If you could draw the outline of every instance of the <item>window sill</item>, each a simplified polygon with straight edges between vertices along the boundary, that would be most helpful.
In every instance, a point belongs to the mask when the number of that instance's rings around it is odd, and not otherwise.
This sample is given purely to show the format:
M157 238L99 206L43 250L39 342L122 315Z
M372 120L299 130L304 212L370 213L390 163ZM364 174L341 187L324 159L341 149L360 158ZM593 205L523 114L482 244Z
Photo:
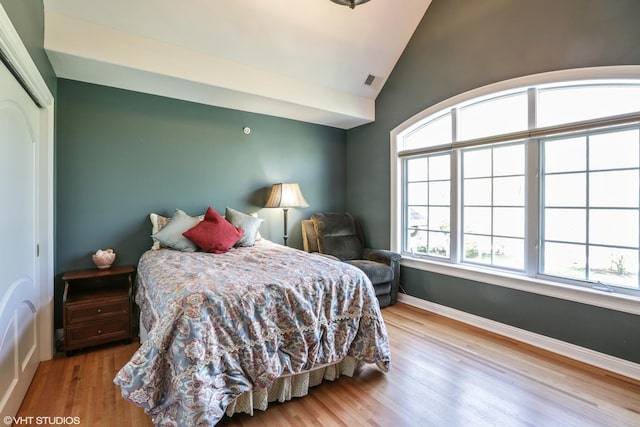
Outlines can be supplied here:
M488 284L561 299L624 312L640 316L640 298L624 294L601 291L565 284L553 282L531 277L486 269L479 267L456 264L456 265L429 260L413 258L403 255L401 262L402 266Z

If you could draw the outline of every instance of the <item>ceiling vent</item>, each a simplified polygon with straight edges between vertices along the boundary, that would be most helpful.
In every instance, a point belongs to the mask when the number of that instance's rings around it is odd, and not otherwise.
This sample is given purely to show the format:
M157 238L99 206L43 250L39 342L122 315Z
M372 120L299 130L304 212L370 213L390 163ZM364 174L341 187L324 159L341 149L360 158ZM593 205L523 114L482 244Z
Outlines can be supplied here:
M368 86L372 86L373 83L376 77L373 75L369 74L366 79L364 83L364 84Z

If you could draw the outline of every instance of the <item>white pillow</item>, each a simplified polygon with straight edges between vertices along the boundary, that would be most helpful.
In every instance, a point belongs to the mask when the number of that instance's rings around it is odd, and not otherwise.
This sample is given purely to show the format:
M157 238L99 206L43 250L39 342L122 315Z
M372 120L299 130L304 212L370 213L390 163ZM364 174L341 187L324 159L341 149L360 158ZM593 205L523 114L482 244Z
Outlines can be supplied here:
M157 232L151 235L152 237L161 243L159 245L187 252L194 252L197 250L197 246L190 240L181 234L194 227L201 221L199 217L192 217L188 215L180 209L176 209L175 213L168 223Z
M225 213L226 220L236 227L243 229L245 233L235 245L237 247L249 247L254 245L255 243L259 228L263 221L263 219L258 218L255 216L246 214L228 207L227 206Z

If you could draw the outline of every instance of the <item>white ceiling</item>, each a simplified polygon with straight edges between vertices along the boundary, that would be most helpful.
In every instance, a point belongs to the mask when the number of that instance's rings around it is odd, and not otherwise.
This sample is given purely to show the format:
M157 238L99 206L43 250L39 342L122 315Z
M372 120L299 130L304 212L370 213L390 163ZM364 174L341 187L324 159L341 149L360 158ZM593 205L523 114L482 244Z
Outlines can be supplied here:
M45 48L58 77L82 81L229 108L282 117L347 129L375 120L374 101L432 0L372 0L353 9L324 0L45 0ZM369 74L376 76L371 87L363 84Z

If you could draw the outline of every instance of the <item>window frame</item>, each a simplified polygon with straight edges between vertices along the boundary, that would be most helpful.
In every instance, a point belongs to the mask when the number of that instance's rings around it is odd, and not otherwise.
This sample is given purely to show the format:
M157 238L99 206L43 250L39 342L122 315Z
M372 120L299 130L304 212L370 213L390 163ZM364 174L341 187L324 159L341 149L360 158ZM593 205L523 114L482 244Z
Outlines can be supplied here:
M537 248L540 236L539 223L541 213L538 201L540 174L526 173L526 180L529 190L526 196L525 218L525 271L536 271L535 276L476 265L461 264L459 251L462 231L453 225L461 223L460 189L461 179L454 182L452 177L459 176L460 161L457 148L487 144L486 138L459 143L453 135L454 140L449 148L451 155L451 217L452 221L451 238L452 243L450 260L432 259L428 256L416 257L404 253L401 262L404 266L490 284L636 314L640 314L640 297L635 290L630 294L602 289L579 286L572 282L537 274L539 263ZM586 84L594 80L632 80L636 84L640 79L640 66L613 66L552 72L518 78L496 83L469 91L438 103L408 119L390 132L391 186L391 212L390 249L401 253L403 217L402 195L404 179L401 175L403 158L412 154L411 150L403 152L398 151L402 136L421 127L429 117L436 117L457 106L478 102L482 97L489 98L519 91L524 87L579 82ZM504 136L494 142L522 139L522 134L526 135L526 169L537 171L540 152L537 138L543 133L536 133L536 128L528 131ZM559 134L569 131L571 127L563 126L555 126L543 129L548 135ZM443 151L441 147L430 150L414 150L416 154ZM529 116L530 127L536 122L534 113ZM620 118L621 123L628 123L630 119L623 114ZM591 120L595 126L599 120ZM452 121L455 129L455 114ZM535 204L531 205L532 197Z
M634 130L640 135L640 122L630 125L620 125L609 128L601 128L590 131L579 132L569 136L573 137L585 138L585 162L584 169L572 171L557 171L547 172L541 169L539 180L541 186L546 176L558 176L568 174L585 174L585 206L547 206L544 201L545 195L540 193L539 202L540 225L539 240L540 247L545 247L547 243L576 244L584 247L587 254L594 248L602 248L606 247L637 250L630 246L626 247L622 244L617 245L594 242L590 239L590 216L593 211L611 210L640 212L640 205L615 207L594 205L590 203L589 196L592 176L602 173L628 171L640 172L640 152L635 167L627 166L602 169L590 167L589 156L591 137ZM552 239L547 239L544 228L545 208L552 209L580 209L585 211L585 241L581 243ZM560 281L569 283L584 281L581 279L574 279L555 276L544 271L544 261L541 257L538 262L538 277L554 281ZM605 291L616 290L623 293L625 285L611 285L592 280L584 279L585 283L593 283L592 288L600 288ZM538 151L541 160L545 155L545 143L563 138L554 136L555 137L543 138L537 141L539 145ZM630 291L632 295L640 293L640 280L637 288ZM589 256L587 256L586 265L586 275L589 276ZM636 256L636 261L640 263L640 252ZM637 220L640 228L640 214Z
M452 219L451 178L451 168L450 171L449 179L430 179L429 175L425 181L428 185L433 182L448 182L450 192L448 210L449 208L449 230L443 233L448 234L450 243L452 240L452 231L450 226L452 223ZM431 159L433 157L440 157L449 156L449 163L451 164L452 153L446 152L441 152L430 155L404 158L403 161L405 165L408 161L423 158ZM403 212L402 217L402 224L401 228L404 238L407 233L410 226L405 223L410 206L418 206L407 204L402 205ZM402 200L406 199L408 194L408 185L411 183L415 183L416 181L409 182L407 176L403 177L404 186L403 184L403 193ZM428 203L425 206L429 212L432 207L441 208L447 205L432 204ZM452 255L451 250L453 249L450 244L449 257L439 256L435 256L436 258L444 260L450 260ZM412 253L414 257L432 256L434 255L422 254L416 251ZM434 231L429 224L426 230L420 230L429 233L434 232ZM403 167L406 175L406 166ZM428 236L427 241L429 242L430 238ZM430 194L430 189L428 191Z
M527 258L527 211L530 205L528 198L527 183L527 152L528 140L517 140L495 144L488 144L484 146L465 148L458 150L462 154L461 165L458 177L460 181L459 186L461 190L458 201L458 205L461 212L459 224L461 240L459 243L459 251L462 250L459 257L455 262L465 264L476 265L480 267L495 268L500 270L511 271L522 274L527 272L528 265ZM523 167L523 207L524 220L522 237L510 236L503 236L495 232L495 228L494 217L496 208L518 208L518 206L504 206L495 203L494 197L495 185L497 179L512 178L518 175L496 175L494 169L494 157L496 149L512 146L518 146L521 145L524 152ZM476 262L466 258L464 254L465 234L480 236L484 236L490 238L492 242L496 239L502 239L507 238L523 240L523 264L522 268L509 267L504 266L500 267L494 262L493 243L492 244L491 263ZM465 233L466 221L464 212L465 208L483 207L483 206L465 205L465 180L475 180L478 179L490 179L492 188L491 193L491 204L484 206L491 209L491 231L489 234L483 233ZM464 160L465 154L478 150L491 150L491 171L490 175L483 177L464 177Z

